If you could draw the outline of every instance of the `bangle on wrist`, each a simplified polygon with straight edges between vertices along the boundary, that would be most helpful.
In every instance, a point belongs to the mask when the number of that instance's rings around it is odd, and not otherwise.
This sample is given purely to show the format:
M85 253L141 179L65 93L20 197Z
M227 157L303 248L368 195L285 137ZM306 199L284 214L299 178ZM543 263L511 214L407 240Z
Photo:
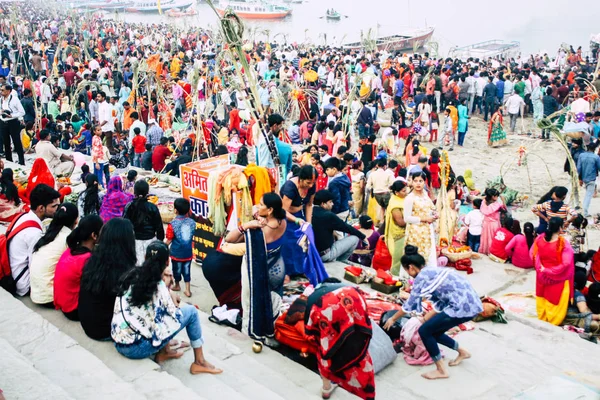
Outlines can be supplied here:
M299 225L300 223L300 218L296 218L295 223L295 224Z
M241 225L238 227L238 231L241 232L239 233L243 235L245 232L245 228L244 230L243 225Z

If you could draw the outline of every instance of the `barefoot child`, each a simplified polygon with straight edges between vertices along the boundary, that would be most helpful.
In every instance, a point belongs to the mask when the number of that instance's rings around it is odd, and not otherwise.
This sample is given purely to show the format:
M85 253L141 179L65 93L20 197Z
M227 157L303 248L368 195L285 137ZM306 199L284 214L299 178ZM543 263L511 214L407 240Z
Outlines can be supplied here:
M447 368L440 352L438 343L458 352L457 358L450 362L449 366L457 366L464 360L472 356L454 340L445 334L449 329L471 320L483 310L479 296L466 278L445 268L435 267L425 267L425 259L418 252L418 247L408 245L405 249L405 254L401 259L402 266L414 280L410 294L400 310L384 324L384 329L388 330L400 317L414 312L422 314L422 297L428 297L438 311L433 309L419 317L422 324L418 330L425 347L436 366L436 370L421 375L427 379L440 379L449 377Z
M170 246L170 254L175 284L172 288L173 291L180 291L180 282L182 275L185 283L185 288L184 295L191 298L191 290L190 286L191 278L191 263L193 258L192 247L192 239L196 224L194 220L188 217L190 206L189 201L183 198L179 198L174 201L174 206L177 216L168 226L166 234L166 243Z

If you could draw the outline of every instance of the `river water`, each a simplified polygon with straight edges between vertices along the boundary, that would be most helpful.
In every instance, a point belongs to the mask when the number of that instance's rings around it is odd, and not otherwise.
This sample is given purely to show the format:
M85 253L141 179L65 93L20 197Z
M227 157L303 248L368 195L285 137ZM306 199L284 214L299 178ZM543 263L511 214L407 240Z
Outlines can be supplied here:
M562 42L589 49L589 35L600 32L598 21L600 10L597 0L578 0L575 4L553 0L505 0L501 2L492 2L477 0L461 0L455 3L444 0L417 1L413 0L326 0L310 0L301 4L290 4L294 11L286 19L273 21L246 21L247 32L254 32L256 40L265 40L268 29L270 39L282 43L287 40L288 43L310 41L316 44L326 43L333 45L359 40L361 31L366 33L370 30L372 35L400 33L416 28L435 27L433 40L438 43L439 55L446 56L453 46L463 46L494 39L520 41L523 55L547 51L552 57ZM217 27L217 16L207 4L197 4L198 15L174 19L164 15L125 13L110 16L134 22L161 22L177 24L183 26ZM345 16L339 21L329 21L323 18L328 8L333 8Z

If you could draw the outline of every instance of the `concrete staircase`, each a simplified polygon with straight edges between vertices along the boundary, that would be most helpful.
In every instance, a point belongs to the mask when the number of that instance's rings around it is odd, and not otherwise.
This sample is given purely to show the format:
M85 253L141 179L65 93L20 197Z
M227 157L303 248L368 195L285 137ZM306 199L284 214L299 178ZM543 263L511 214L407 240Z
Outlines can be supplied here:
M59 312L32 304L28 298L16 299L0 289L0 353L10 355L1 357L0 367L10 365L11 371L6 382L0 382L9 399L104 399L108 398L149 399L179 398L184 399L263 399L267 400L298 399L319 399L321 381L318 375L280 354L265 347L261 354L252 353L252 340L234 329L218 326L208 321L208 315L199 310L205 343L204 350L208 360L225 371L220 375L190 375L189 367L193 359L193 351L188 351L181 359L165 362L162 367L149 359L139 360L129 360L117 353L112 342L100 342L89 339L82 330L79 323L70 321ZM340 389L336 394L336 399L350 399L354 397ZM35 383L37 391L33 392L21 383L22 379ZM185 332L181 332L177 339L189 340Z

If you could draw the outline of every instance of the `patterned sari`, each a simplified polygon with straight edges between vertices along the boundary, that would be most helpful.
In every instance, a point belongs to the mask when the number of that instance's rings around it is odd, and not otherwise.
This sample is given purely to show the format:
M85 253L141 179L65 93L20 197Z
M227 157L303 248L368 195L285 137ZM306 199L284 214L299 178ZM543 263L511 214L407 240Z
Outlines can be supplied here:
M492 147L496 147L507 143L506 133L503 128L503 118L501 113L498 110L491 119L489 123L488 132L488 145Z

